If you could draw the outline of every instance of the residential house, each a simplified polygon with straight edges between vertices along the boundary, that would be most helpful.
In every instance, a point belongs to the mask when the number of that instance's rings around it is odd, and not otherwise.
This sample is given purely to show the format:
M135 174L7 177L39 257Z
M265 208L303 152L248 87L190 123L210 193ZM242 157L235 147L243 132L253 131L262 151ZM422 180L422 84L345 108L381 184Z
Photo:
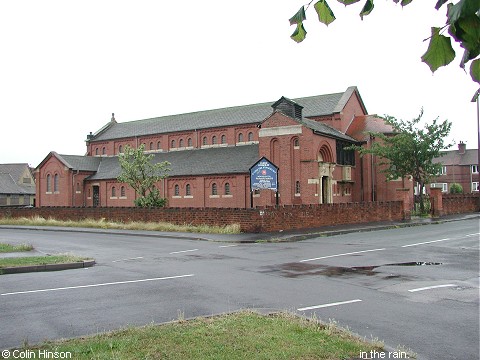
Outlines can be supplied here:
M31 170L28 164L22 163L17 163L13 164L0 164L0 207L9 206L33 206L35 203L35 181Z

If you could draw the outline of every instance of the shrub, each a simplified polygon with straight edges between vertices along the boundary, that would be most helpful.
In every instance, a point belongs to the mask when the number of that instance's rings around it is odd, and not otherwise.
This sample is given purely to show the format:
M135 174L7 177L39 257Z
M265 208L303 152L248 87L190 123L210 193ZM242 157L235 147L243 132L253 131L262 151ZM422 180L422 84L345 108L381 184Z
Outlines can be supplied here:
M460 184L456 183L452 183L450 187L450 194L459 194L463 193L463 188Z

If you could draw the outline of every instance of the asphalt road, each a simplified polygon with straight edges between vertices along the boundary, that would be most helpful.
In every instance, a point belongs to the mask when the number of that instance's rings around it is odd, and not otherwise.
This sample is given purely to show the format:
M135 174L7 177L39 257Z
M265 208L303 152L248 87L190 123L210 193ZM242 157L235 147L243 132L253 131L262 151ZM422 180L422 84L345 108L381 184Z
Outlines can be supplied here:
M316 238L300 242L240 244L143 236L24 230L0 229L0 242L32 244L39 253L72 253L96 258L97 265L91 268L54 272L4 275L0 277L0 350L47 339L66 338L116 329L128 325L140 325L233 311L246 308L287 310L326 321L332 320L369 339L379 339L395 349L399 344L417 353L419 359L479 359L479 219L471 219L440 224Z

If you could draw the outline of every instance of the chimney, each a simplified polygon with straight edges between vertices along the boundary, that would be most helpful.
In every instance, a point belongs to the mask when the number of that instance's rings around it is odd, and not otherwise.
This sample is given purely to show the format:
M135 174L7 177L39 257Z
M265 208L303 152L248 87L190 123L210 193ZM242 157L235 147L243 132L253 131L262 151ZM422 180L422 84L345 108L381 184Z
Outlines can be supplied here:
M88 142L93 139L94 136L91 131L87 136L87 142Z
M114 118L114 113L112 113L111 122L112 122L116 123L115 116Z
M461 140L458 144L458 150L460 155L461 155L465 154L466 150L466 144L462 141Z

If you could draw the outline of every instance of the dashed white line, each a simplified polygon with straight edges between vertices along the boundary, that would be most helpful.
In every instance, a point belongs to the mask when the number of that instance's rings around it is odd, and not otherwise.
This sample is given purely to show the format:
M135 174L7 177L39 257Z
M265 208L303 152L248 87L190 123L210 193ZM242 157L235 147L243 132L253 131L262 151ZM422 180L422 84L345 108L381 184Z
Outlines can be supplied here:
M200 249L191 249L189 250L185 250L181 251L171 252L169 253L170 255L175 254L185 253L190 252L198 251Z
M219 248L223 248L234 247L238 246L238 244L235 244L231 245L227 245L219 246Z
M116 262L125 261L139 259L143 259L143 257L135 257L131 258L128 258L116 260L115 260L111 262Z
M410 247L415 246L427 244L433 243L446 241L451 240L452 240L451 238L447 238L445 239L436 240L430 241L417 243L405 245L402 246L402 248Z
M183 278L194 276L194 274L186 274L188 275L183 275L164 277L144 279L125 281L114 282L84 285L56 288L44 289L24 291L17 292L5 293L0 294L0 296L5 296L12 295L33 293L46 292L65 290L85 288L106 286L115 285L137 283L164 280Z
M297 311L305 311L315 309L324 308L329 307L336 306L353 303L359 302L363 301L360 299L356 299L354 300L353 300L338 302L331 303L319 305L307 307L297 309Z
M361 251L345 253L333 255L326 256L308 259L302 260L299 261L302 262L306 262L318 260L323 259L336 257L343 256L353 255L357 254L371 252L387 250L384 248L380 248L378 249L374 249Z
M446 284L442 285L438 285L426 287L419 288L407 290L410 292L415 292L427 290L441 288L449 287L453 287L457 285L454 284Z

